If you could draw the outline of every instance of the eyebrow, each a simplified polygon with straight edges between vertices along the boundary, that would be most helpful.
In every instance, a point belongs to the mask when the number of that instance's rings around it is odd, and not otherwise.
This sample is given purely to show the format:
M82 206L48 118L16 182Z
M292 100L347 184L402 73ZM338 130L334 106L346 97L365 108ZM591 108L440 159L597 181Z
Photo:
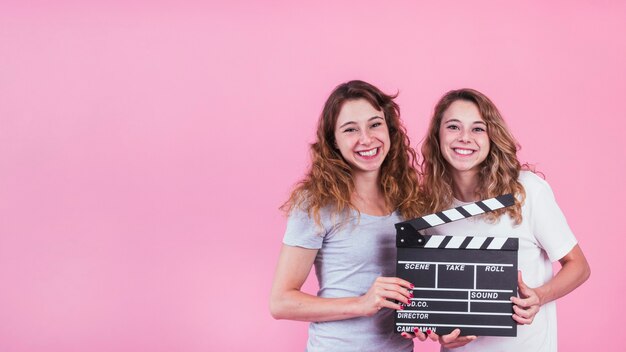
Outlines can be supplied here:
M462 122L459 120L454 118L449 120L448 120L443 123L456 122ZM483 121L475 121L471 123L474 124L481 124L485 125L487 124Z
M339 128L343 128L343 127L348 125L351 124L355 124L357 123L353 121L349 121L339 126ZM368 122L369 122L376 119L380 119L385 120L380 116L374 116L370 118L369 117Z

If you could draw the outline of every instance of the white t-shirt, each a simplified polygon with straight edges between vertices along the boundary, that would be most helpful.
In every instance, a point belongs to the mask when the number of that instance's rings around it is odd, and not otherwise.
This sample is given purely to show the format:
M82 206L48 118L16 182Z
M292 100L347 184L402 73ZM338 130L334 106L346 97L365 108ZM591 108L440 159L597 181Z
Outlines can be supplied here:
M524 282L531 288L541 286L553 277L552 262L560 259L572 250L577 241L568 225L564 216L557 204L550 186L541 178L529 171L522 171L518 179L526 191L526 199L522 207L522 223L516 226L507 214L502 215L498 223L490 224L482 217L465 219L428 229L425 233L431 235L510 237L519 237L518 267L522 274ZM520 352L536 351L547 352L557 351L557 326L556 305L553 301L541 306L531 325L518 325L517 337L480 337L463 347L449 350L459 352L468 351L493 352L497 351ZM466 204L456 200L454 207ZM449 351L443 347L441 351Z

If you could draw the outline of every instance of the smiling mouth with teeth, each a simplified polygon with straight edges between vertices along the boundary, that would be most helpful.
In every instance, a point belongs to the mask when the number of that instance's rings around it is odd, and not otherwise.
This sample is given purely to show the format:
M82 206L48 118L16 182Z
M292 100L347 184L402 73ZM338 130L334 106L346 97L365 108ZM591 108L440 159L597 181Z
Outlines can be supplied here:
M457 153L463 155L469 155L473 153L474 151L475 150L461 149L452 149Z
M370 157L376 155L378 151L378 148L376 148L366 151L362 151L356 152L360 155L366 157Z

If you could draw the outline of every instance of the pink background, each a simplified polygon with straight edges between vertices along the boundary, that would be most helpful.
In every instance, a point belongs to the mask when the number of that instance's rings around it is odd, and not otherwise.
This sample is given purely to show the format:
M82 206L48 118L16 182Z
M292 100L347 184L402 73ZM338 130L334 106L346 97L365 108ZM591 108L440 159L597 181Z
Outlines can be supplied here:
M337 83L356 78L367 80L390 92L401 91L398 100L414 145L418 145L436 100L448 89L473 86L496 101L523 147L521 159L535 163L546 175L592 266L592 278L582 287L559 302L559 341L561 350L611 350L626 310L621 293L625 291L626 263L623 216L625 158L626 3L614 1L512 2L488 1L313 1L296 4L290 1L189 3L169 2L4 1L0 6L0 351L297 351L305 349L307 323L272 320L267 309L268 294L285 224L284 216L277 210L308 165L308 148L323 101ZM419 351L435 351L435 343L417 344ZM314 293L313 280L306 287Z

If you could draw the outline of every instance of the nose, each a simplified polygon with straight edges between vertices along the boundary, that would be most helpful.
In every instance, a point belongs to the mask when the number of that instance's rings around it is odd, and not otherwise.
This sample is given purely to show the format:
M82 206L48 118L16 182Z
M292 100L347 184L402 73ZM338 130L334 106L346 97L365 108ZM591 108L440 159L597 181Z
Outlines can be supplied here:
M372 142L372 138L370 134L367 130L363 130L365 131L362 131L359 137L359 143L366 145L370 144Z
M459 135L458 137L458 141L461 142L466 143L470 142L470 138L469 131L465 130L462 130Z

